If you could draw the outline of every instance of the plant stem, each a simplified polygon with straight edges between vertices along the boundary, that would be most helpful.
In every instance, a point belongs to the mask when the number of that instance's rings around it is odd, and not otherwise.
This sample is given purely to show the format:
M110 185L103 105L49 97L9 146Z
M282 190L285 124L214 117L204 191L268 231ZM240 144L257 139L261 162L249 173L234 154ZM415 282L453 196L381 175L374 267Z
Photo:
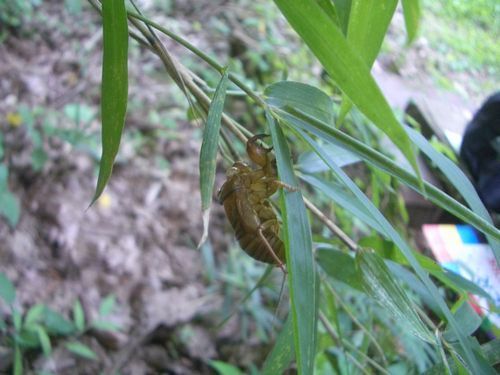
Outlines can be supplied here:
M353 240L341 229L331 220L324 214L307 198L303 197L304 202L307 207L319 220L323 222L328 229L329 229L343 242L353 251L357 251L358 249L357 245L354 240Z
M343 344L351 350L357 352L365 361L369 363L375 368L382 373L386 375L390 375L388 371L366 355L366 354L362 352L351 343L347 340L340 338L335 331L322 311L319 311L319 318L328 333L334 341L339 342L341 341ZM365 373L363 366L356 361L359 365L358 367Z
M334 289L327 281L323 284L325 284L330 293L331 293L347 314L352 320L370 339L379 353L384 363L384 366L388 366L387 360L383 350L376 339L366 327L357 319L355 315Z

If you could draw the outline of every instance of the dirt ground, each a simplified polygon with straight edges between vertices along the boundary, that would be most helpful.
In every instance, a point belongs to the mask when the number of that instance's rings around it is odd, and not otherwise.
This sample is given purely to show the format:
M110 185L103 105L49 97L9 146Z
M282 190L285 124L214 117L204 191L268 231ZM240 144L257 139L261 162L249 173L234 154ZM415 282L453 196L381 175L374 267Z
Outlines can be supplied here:
M58 340L53 341L54 352L49 360L39 353L27 353L26 368L33 372L48 371L59 374L81 374L106 373L139 374L162 373L175 374L212 373L207 360L218 359L241 365L262 362L266 347L256 335L245 338L241 337L238 315L220 330L211 329L220 319L224 298L219 287L209 282L204 259L196 247L202 231L198 185L199 129L195 124L181 119L185 113L178 105L179 93L165 77L159 60L135 46L130 57L130 98L127 134L136 135L125 139L111 180L103 198L88 209L96 181L96 154L59 137L41 135L47 160L41 169L34 168L33 157L34 145L32 132L25 122L16 126L6 120L8 113L16 113L22 104L28 108L43 107L45 112L35 118L34 129L40 128L48 113L60 113L70 103L82 103L97 111L99 100L101 49L101 33L98 15L84 2L83 10L76 16L62 9L59 1L48 1L38 8L39 13L23 31L12 32L0 46L0 124L4 138L5 161L10 171L9 186L22 203L20 221L14 229L0 218L0 269L17 287L17 306L26 309L36 303L43 303L69 317L72 305L78 298L82 303L88 320L96 317L100 302L112 293L118 301L110 319L121 327L118 333L91 330L80 339L98 353L99 361L83 360L71 355ZM233 241L221 208L216 204L212 215L210 239L217 264L221 263ZM188 18L197 12L195 5L174 8L182 15L174 26L188 36L193 28ZM167 134L157 138L158 125L151 124L151 112L160 113L160 117L175 127L164 129ZM100 124L97 116L89 122L88 131L97 135ZM201 48L212 44L208 37L196 40ZM222 165L215 183L220 186L223 179ZM223 50L229 47L219 40L215 46ZM72 126L59 119L60 128L67 129ZM9 363L0 365L0 372L8 367ZM158 163L158 156L167 163ZM210 12L212 5L203 11Z

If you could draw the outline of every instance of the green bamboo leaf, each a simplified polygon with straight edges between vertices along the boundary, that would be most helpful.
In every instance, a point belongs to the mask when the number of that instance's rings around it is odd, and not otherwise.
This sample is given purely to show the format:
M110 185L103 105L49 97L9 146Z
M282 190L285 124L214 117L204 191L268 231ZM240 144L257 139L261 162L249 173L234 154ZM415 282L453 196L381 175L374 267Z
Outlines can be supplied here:
M2 298L5 302L6 303L10 305L11 304L15 301L16 295L16 291L14 286L11 282L5 275L4 273L0 272L0 298Z
M447 270L443 268L433 260L426 256L412 249L412 253L423 269L447 286L459 293L468 292L486 298L492 303L494 303L493 298L483 289L472 282L453 272ZM403 254L397 249L393 242L376 236L362 238L358 243L359 246L368 247L374 249L378 254L384 258L405 266L410 266L409 262Z
M319 119L323 122L328 123L333 123L334 119L334 104L331 98L321 90L313 86L298 82L290 81L280 81L267 86L264 92L264 98L269 105L279 108L283 108L290 106L307 113L313 117Z
M200 187L203 217L203 234L198 246L198 249L205 241L208 236L209 216L212 199L215 177L217 152L219 141L221 121L225 101L228 82L228 72L226 68L218 85L209 108L206 125L203 134L203 139L200 154L199 168L200 180Z
M337 17L338 17L341 28L342 31L344 35L347 33L349 19L350 11L352 3L352 0L332 0L336 11Z
M452 355L456 356L459 362L465 366L465 373L471 374L492 375L497 375L498 373L489 362L489 359L486 355L479 343L475 337L467 337L467 341L469 345L472 349L475 360L477 364L477 368L471 368L469 363L465 360L466 356L464 352L462 347L456 342L451 343L452 351L451 350Z
M435 163L438 169L441 170L451 184L457 189L469 206L475 213L486 221L493 225L493 222L487 210L484 206L473 185L463 172L449 159L438 151L417 131L409 127L405 128L414 144ZM500 241L495 239L491 236L486 236L489 242L495 256L498 265L500 265Z
M299 156L297 166L302 172L307 173L313 173L324 172L329 169L327 165L313 152L305 152ZM362 160L358 156L336 145L328 144L324 147L326 152L330 154L338 163L338 165L342 167L356 163Z
M418 32L421 15L420 6L420 0L402 0L403 11L404 15L405 23L407 34L407 43L409 44L413 42L416 37Z
M347 36L347 42L361 57L369 69L371 68L380 50L389 25L397 6L398 0L379 0L375 1L357 0L352 0Z
M410 300L403 289L394 280L389 270L382 259L373 251L362 249L356 254L356 262L361 272L364 286L368 294L374 298L396 319L413 334L421 339L430 343L434 342L433 336L422 322Z
M454 315L456 320L461 327L465 334L471 335L478 329L481 324L483 319L477 314L470 304L463 300L462 303L455 313ZM454 341L458 341L453 331L448 327L443 333L443 337L449 342Z
M385 263L395 278L402 282L418 296L422 301L425 304L439 317L442 319L443 315L438 306L429 294L427 289L414 273L398 263L389 260L385 260Z
M452 289L459 291L463 290L470 293L487 298L491 303L495 303L494 302L493 298L482 288L477 285L471 281L466 279L460 275L448 270L444 269L440 272L430 272L432 276L433 276Z
M65 347L71 352L83 358L93 360L97 360L98 358L94 351L93 351L87 346L79 342L74 341L76 342L69 342L65 344Z
M281 209L284 231L284 240L286 251L287 266L291 304L295 349L298 369L300 374L309 374L313 372L316 347L318 301L317 281L312 250L312 243L311 230L302 196L299 191L293 192L281 191ZM266 116L273 142L276 157L279 179L290 186L299 186L293 170L292 159L285 138L281 130L276 124L270 114L266 110Z
M386 235L383 229L379 224L359 201L356 197L351 194L337 184L331 183L327 183L322 180L321 179L311 175L302 175L301 179L320 191L339 205L346 210L352 213L354 217L362 221L381 234Z
M267 356L262 369L262 375L267 375L282 374L290 365L295 356L294 345L294 341L292 321L292 316L290 313L287 319L281 330L271 351Z
M359 273L355 266L355 260L349 255L338 250L330 249L318 249L316 253L318 262L329 276L350 286L360 291L364 291L363 288Z
M332 2L331 0L317 0L317 2L325 13L330 19L333 23L334 22L337 26L342 27L337 10L335 6Z
M370 70L379 53L389 25L397 6L398 0L380 0L376 1L356 0L352 1L347 34L347 40L350 45L361 57ZM344 95L339 113L339 122L341 123L353 105Z
M481 231L495 239L500 241L500 231L483 218L477 215L445 193L428 183L424 181L425 193L419 183L419 179L409 171L400 166L386 156L350 136L345 133L334 128L304 112L291 107L285 107L284 110L277 108L273 110L277 116L282 119L294 129L301 129L307 131L325 141L341 146L358 155L367 162L386 172L414 190L427 197L430 201L464 221L474 226Z
M99 169L99 175L95 193L91 205L98 199L105 187L111 175L114 161L118 151L126 113L128 89L128 69L127 65L128 41L128 28L126 11L124 0L107 0L102 2L103 36L103 51L101 96L102 136L102 154Z
M320 90L311 86L294 82L281 82L268 86L265 90L266 101L278 110L277 115L285 120L295 128L303 129L330 143L337 145L359 156L366 161L388 173L416 191L426 196L434 203L440 207L474 226L493 238L500 241L500 231L484 218L472 213L462 205L432 185L424 182L425 193L422 188L417 177L409 171L397 164L386 156L330 125L332 122L325 121L333 110L331 102L327 95Z
M290 24L312 51L332 78L347 97L363 114L386 134L402 152L419 176L419 171L414 153L408 136L395 116L377 84L371 75L370 70L363 59L358 55L346 40L340 29L333 23L314 0L274 0Z

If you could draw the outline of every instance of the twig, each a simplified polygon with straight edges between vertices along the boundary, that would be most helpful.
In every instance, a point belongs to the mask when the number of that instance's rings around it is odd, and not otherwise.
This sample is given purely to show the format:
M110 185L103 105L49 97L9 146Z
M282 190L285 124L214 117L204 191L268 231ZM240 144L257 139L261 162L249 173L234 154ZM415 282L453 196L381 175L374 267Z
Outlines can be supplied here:
M310 211L321 221L343 242L353 251L357 251L358 247L356 243L343 231L331 220L316 207L311 201L304 197L305 204Z
M330 292L345 311L356 325L369 337L372 342L379 353L385 366L389 366L383 350L376 339L366 327L360 322L334 289L329 283L324 283Z
M347 340L340 338L330 324L324 313L320 311L319 314L319 318L328 333L334 341L339 342L341 341L343 344L351 350L355 351L369 363L375 368L379 371L384 374L389 375L389 372L372 359L368 357L365 353L362 352L351 343ZM366 371L360 363L356 361L357 365L364 373L368 373ZM347 355L350 353L346 353Z

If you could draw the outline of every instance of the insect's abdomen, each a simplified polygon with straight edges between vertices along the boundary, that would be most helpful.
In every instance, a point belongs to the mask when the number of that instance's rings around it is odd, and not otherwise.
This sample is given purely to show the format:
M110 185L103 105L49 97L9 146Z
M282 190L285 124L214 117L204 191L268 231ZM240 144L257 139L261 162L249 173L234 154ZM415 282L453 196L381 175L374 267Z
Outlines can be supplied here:
M260 224L258 216L249 201L245 193L240 190L236 190L226 195L223 203L226 214L235 232L235 235L242 249L249 255L255 259L270 264L277 264L262 238L259 235L257 229ZM273 230L268 228L263 230L263 236L264 236L278 258L285 264L285 251L283 242ZM242 207L249 207L242 214Z

